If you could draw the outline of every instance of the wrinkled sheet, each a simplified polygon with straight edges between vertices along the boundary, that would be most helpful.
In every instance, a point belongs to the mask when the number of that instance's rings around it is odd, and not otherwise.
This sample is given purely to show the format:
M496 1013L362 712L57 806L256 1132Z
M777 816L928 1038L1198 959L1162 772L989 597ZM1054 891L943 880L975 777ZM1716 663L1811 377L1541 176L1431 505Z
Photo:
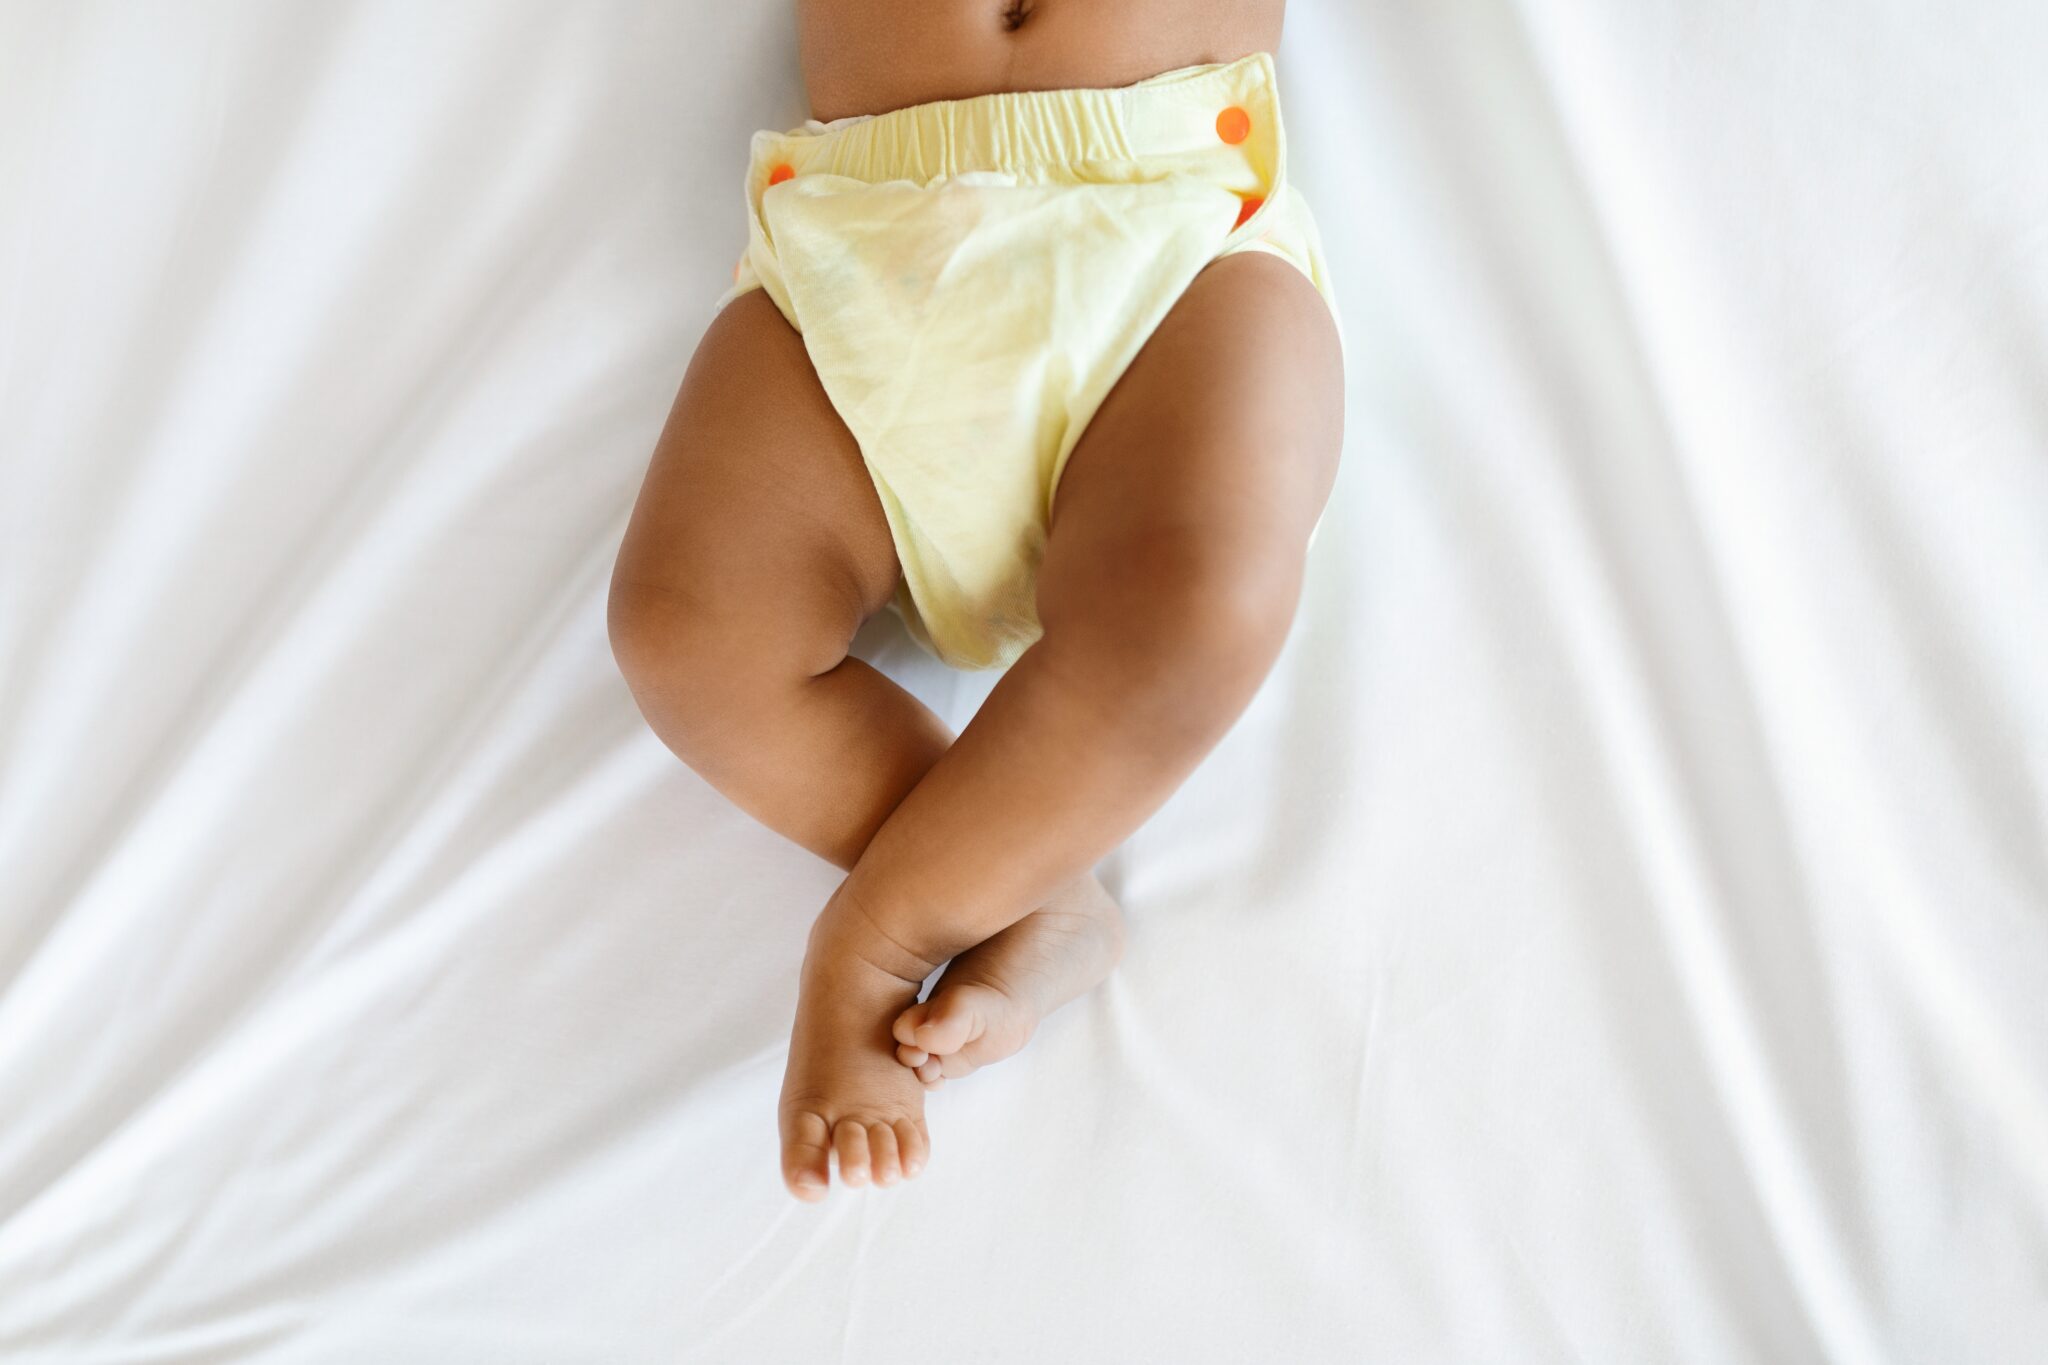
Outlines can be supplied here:
M1051 1019L1025 1054L934 1099L935 1165L912 1187L798 1207L778 1188L772 1117L804 928L836 876L727 806L645 729L607 654L603 591L646 454L739 245L746 133L802 118L792 17L783 4L0 0L0 1358L11 1362L1338 1361L2016 1361L2048 1355L2048 110L2045 12L2030 3L1748 6L1724 0L1297 0L1280 57L1298 180L1321 217L1351 341L1347 457L1286 655L1245 717L1191 781L1102 869L1132 920L1128 960L1105 988ZM884 617L859 648L959 724L990 681L937 669Z

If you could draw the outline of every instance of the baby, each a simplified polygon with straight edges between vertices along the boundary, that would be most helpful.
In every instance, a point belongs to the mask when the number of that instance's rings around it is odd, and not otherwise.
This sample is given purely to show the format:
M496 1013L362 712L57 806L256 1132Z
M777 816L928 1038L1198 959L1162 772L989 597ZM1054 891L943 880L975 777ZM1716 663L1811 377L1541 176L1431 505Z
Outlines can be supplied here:
M929 1162L923 1092L1022 1048L1043 1016L1101 982L1121 954L1121 911L1090 870L1164 801L1236 720L1288 633L1310 540L1337 468L1342 420L1341 341L1313 219L1290 182L1274 69L1283 0L803 0L799 33L812 118L795 130L755 134L746 182L749 244L687 371L634 509L612 580L608 627L618 663L649 724L686 763L753 816L848 872L810 929L780 1104L781 1174L798 1199L824 1198L834 1155L845 1185L896 1184ZM858 627L886 605L921 645L952 666L1008 669L957 738L924 705L846 651Z

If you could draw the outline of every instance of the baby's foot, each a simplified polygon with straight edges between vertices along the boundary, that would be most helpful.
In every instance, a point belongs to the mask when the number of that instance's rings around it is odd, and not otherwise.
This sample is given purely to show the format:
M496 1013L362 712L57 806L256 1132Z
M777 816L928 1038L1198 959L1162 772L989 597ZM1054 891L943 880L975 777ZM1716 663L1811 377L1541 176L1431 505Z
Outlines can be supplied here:
M1088 875L1058 892L1048 905L951 961L927 1000L902 1011L892 1025L897 1060L931 1088L1014 1054L1026 1044L1043 1016L1095 986L1109 974L1122 953L1121 909L1094 877Z
M872 1183L887 1186L918 1174L927 1163L929 1146L920 1081L893 1057L890 1021L916 994L921 976L897 976L892 959L879 952L863 952L867 942L858 925L850 924L836 894L814 926L805 960L779 1111L783 1180L795 1197L814 1202L826 1196L831 1154L837 1153L841 1181L852 1188Z

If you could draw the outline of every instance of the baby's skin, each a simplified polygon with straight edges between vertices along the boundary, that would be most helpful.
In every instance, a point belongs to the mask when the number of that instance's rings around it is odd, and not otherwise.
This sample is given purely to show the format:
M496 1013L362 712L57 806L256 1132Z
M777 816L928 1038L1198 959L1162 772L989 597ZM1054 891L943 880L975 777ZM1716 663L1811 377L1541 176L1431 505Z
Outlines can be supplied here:
M616 659L648 723L685 762L750 814L848 872L810 929L779 1110L782 1178L798 1199L824 1199L835 1166L844 1185L893 1185L930 1163L925 1093L1017 1052L1049 1013L1103 981L1123 950L1122 913L1090 871L1172 793L1235 721L1274 662L1295 611L1307 540L1334 479L1342 428L1342 369L1335 326L1320 296L1296 268L1270 255L1244 252L1202 269L1119 381L1075 446L1056 494L1035 591L1043 635L1008 671L957 738L914 697L846 651L856 629L893 597L901 571L876 492L796 333L759 289L719 311L693 356L634 509L613 577L608 620ZM814 117L825 120L991 91L1126 85L1158 72L1278 47L1282 0L808 0L799 7L804 69Z
M1122 917L1116 904L1091 876L1072 882L1037 911L952 959L927 1001L913 1005L921 980L883 943L860 932L863 916L845 911L844 887L819 918L807 952L782 1101L783 1169L792 1192L804 1199L824 1197L830 1157L836 1156L845 1185L890 1185L920 1173L929 1156L920 1092L1012 1055L1026 1043L1043 1016L1098 984L1114 966L1122 949Z
M931 1090L1014 1054L1028 1042L1041 1018L1088 991L1107 976L1122 955L1123 923L1120 907L1092 876L1062 889L1045 906L953 959L926 1001L902 1011L892 1025L896 1056Z

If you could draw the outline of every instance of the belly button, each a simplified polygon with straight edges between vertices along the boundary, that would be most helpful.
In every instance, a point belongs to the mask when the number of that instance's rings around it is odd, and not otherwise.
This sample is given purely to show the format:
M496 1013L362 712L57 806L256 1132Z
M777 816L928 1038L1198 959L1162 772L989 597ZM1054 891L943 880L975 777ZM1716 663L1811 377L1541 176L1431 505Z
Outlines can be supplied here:
M1035 0L1008 0L1002 14L1002 18L1006 31L1014 32L1021 28L1033 11Z

